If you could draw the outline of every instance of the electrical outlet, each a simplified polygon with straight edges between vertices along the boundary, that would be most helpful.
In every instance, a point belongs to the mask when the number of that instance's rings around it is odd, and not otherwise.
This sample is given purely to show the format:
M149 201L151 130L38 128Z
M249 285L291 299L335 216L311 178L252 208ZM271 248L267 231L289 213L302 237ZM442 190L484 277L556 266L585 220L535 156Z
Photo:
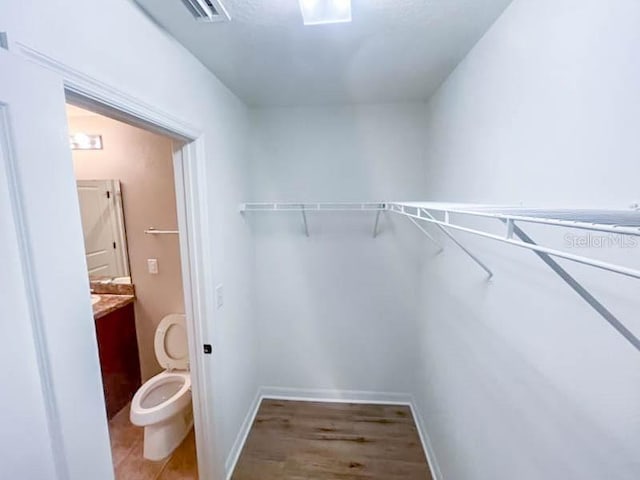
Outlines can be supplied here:
M148 269L148 273L151 274L158 274L159 271L158 266L158 260L156 259L148 259L147 261Z
M222 307L224 303L223 294L223 285L221 284L215 288L216 305L217 309L223 308Z

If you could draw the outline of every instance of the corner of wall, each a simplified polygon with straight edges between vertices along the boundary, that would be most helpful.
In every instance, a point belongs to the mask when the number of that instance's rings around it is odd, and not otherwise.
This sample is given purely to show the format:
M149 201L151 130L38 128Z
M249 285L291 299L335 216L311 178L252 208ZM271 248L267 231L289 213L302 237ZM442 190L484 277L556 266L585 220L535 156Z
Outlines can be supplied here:
M241 453L254 421L263 398L262 389L258 388L256 395L252 402L242 423L231 449L225 460L225 479L230 480Z

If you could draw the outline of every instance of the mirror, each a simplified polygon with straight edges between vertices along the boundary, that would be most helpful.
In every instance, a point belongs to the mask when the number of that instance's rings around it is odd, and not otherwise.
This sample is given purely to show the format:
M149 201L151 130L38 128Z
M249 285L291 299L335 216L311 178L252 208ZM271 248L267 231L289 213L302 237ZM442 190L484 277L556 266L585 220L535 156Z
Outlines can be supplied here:
M77 186L83 230L86 258L90 280L118 284L130 284L131 282L121 189L119 180L77 180Z

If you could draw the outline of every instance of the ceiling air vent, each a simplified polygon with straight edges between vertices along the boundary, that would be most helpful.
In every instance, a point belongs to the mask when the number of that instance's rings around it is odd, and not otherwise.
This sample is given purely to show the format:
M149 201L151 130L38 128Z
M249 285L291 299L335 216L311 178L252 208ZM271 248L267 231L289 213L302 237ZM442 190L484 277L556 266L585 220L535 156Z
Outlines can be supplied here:
M194 17L196 20L206 22L222 22L229 21L230 18L225 8L219 0L182 0L183 3Z

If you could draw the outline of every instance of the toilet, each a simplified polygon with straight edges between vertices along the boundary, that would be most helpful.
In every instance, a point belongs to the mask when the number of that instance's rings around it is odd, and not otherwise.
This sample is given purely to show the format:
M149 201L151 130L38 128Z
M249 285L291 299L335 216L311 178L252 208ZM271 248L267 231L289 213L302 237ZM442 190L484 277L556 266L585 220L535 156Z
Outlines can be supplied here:
M144 428L144 458L155 461L168 457L188 434L193 424L193 417L191 405L191 380L189 370L188 346L184 314L170 314L163 318L156 330L154 345L157 360L165 370L144 383L134 396L130 411L130 419L133 424Z

